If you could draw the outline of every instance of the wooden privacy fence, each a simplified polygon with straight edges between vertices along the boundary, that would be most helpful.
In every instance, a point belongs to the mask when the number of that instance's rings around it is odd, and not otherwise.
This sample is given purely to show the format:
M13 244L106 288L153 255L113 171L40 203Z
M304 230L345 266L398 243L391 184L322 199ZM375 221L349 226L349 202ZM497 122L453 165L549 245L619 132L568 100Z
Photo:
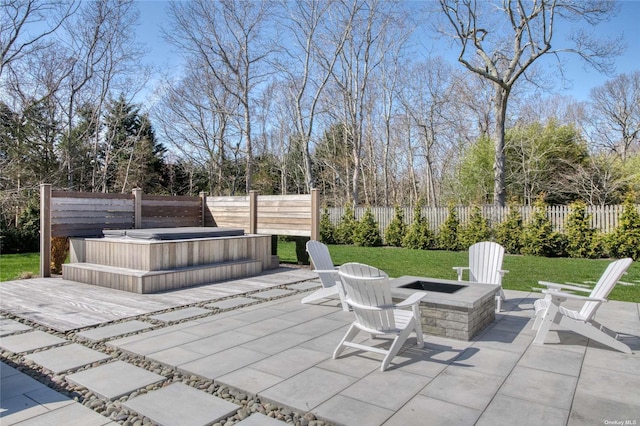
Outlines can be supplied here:
M610 205L606 206L587 206L587 212L590 216L591 227L605 233L611 232L616 228L623 209L623 205ZM546 213L555 231L563 231L568 217L571 212L570 206L547 206ZM449 215L449 209L445 207L424 207L421 214L426 218L432 230L437 231ZM494 227L505 220L511 207L502 207L491 205L481 206L482 216L488 220L491 227ZM379 225L380 232L384 235L384 231L392 220L396 210L392 207L370 207ZM473 211L473 207L465 206L459 206L455 208L459 220L463 224L468 222ZM330 220L335 226L339 223L344 212L344 207L328 208ZM530 219L534 208L531 206L518 206L517 208L522 216L524 224ZM412 208L402 207L405 223L410 224L413 219L414 212ZM354 216L359 220L366 211L366 207L356 207ZM640 205L635 207L640 209Z
M201 192L200 197L146 195L139 189L135 189L132 194L110 194L79 192L53 191L50 184L42 184L40 190L40 275L44 277L51 275L51 237L101 237L103 229L124 229L169 227L214 226L243 228L246 233L300 236L319 239L319 212L318 191L314 190L308 195L260 195L252 190L248 196L228 197L211 197Z

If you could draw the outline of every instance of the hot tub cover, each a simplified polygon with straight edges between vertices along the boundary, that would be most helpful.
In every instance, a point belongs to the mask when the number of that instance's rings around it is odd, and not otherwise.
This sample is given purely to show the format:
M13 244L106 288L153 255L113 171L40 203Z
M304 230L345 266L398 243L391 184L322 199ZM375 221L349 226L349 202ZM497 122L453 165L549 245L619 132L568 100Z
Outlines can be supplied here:
M124 237L133 239L156 240L176 240L221 237L234 236L240 236L244 235L244 230L240 228L204 227L178 227L176 228L156 228L138 229L116 230L103 230L103 236L110 238L120 238Z

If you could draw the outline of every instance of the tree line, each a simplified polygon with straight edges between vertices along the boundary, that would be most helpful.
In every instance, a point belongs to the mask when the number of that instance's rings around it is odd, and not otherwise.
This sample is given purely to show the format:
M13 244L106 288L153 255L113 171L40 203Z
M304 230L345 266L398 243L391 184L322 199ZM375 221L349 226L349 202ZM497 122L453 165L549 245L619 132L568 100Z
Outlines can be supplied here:
M551 94L563 84L561 52L577 55L600 71L610 72L623 40L592 37L594 25L616 14L616 1L562 2L458 2L446 0L425 3L370 0L174 2L167 5L168 25L163 30L167 48L179 52L180 73L164 75L143 65L144 48L134 37L140 14L134 1L23 0L2 3L0 18L0 202L3 224L16 225L43 181L61 189L123 193L140 186L146 193L236 195L254 189L264 193L304 193L319 187L327 205L432 205L517 202L531 204L541 192L551 204L581 200L593 204L619 203L628 192L639 188L640 71L617 75L593 90L587 103ZM437 53L448 41L459 49L456 64ZM561 37L553 26L562 24L568 36Z

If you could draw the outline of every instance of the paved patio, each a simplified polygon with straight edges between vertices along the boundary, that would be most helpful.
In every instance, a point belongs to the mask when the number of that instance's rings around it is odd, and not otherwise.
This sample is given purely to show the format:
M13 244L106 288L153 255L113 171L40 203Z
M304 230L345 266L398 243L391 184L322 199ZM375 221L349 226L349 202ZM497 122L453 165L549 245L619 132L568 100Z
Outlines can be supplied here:
M51 328L52 332L34 331L26 322L0 317L0 348L64 376L67 382L86 387L102 398L112 399L129 394L152 383L162 383L165 377L121 361L103 361L104 354L84 346L83 342L105 341L109 347L241 390L262 400L302 413L313 412L318 419L337 425L485 425L508 424L555 425L636 424L640 422L640 363L637 352L640 347L640 304L610 301L599 309L598 321L625 335L624 341L637 353L629 355L610 350L568 331L551 331L545 346L532 345L532 303L541 294L507 291L507 301L494 322L470 343L425 335L425 349L416 349L412 337L386 373L379 371L381 355L348 350L336 361L330 356L354 315L340 310L337 300L307 306L299 303L307 289L320 285L311 272L303 269L282 269L272 274L180 291L173 299L171 294L144 296L147 303L123 302L130 294L108 289L85 289L83 284L64 282L64 292L60 280L0 282L0 306L2 313L20 316ZM71 419L84 425L119 424L67 398L1 362L0 424L70 424ZM125 406L160 425L207 425L231 415L241 407L181 383L171 383L161 389L127 399ZM254 413L236 425L284 424ZM57 296L39 298L36 284ZM68 290L76 300L61 296ZM118 309L104 308L107 301ZM78 369L94 362L97 367ZM101 321L97 318L110 312L110 316ZM65 339L53 331L65 331ZM96 309L101 315L87 314Z

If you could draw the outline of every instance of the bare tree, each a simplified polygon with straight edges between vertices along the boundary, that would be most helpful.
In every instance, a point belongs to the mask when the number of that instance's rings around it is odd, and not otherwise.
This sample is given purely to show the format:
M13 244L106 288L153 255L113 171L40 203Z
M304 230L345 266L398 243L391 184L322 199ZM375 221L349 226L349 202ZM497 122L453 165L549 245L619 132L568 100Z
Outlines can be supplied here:
M266 80L270 73L264 65L274 49L267 34L270 9L271 3L265 0L255 1L226 1L210 2L206 0L195 0L190 2L172 3L169 10L174 20L174 31L166 33L167 39L182 49L188 54L198 57L207 70L230 95L236 98L239 106L238 117L240 122L246 158L245 175L245 191L251 190L252 180L253 147L252 116L255 98L254 94Z
M0 78L5 70L12 62L17 61L24 57L29 56L39 50L43 50L50 46L51 42L46 40L60 27L64 21L74 14L79 6L79 2L66 0L3 0L0 4Z
M566 45L558 38L556 26L561 22L578 21L582 20L589 24L594 25L609 18L616 10L616 2L604 0L575 1L571 0L535 0L528 2L517 0L488 1L466 0L439 0L445 19L445 25L439 31L455 40L459 46L458 61L470 71L490 81L494 89L493 105L495 117L495 125L492 133L496 148L494 167L494 203L504 206L506 197L505 178L505 156L504 143L506 115L509 97L516 82L522 78L527 78L526 73L538 59L544 56L572 53L576 54L600 71L611 71L612 57L621 51L621 41L596 39L587 31L578 31L570 35Z
M592 124L594 136L601 144L620 155L623 161L627 159L629 152L635 143L637 149L640 149L640 71L636 71L629 74L621 74L608 81L603 85L592 89L590 93L590 103L593 114Z

